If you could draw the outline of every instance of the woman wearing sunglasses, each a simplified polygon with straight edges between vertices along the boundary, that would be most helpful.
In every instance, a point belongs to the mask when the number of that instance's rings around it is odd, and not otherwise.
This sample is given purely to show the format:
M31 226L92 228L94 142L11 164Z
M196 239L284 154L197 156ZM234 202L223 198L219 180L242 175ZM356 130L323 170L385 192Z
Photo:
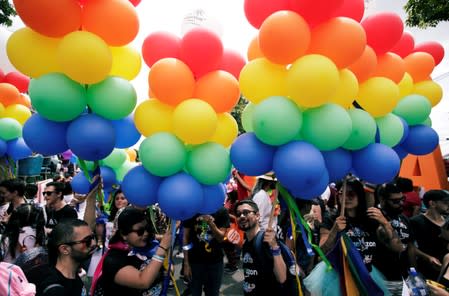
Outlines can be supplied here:
M127 207L123 211L118 218L118 229L109 241L109 250L105 257L103 262L101 275L96 283L94 283L95 289L93 295L124 295L129 296L140 295L160 295L162 288L161 268L171 241L171 234L169 229L164 235L153 256L149 258L134 251L134 250L145 247L152 239L154 235L151 231L143 211L135 208Z

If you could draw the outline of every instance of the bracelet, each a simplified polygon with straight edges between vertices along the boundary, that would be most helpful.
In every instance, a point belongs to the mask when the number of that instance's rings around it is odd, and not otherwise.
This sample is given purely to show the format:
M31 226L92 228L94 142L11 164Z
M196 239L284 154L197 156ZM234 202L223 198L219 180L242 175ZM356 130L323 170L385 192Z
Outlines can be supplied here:
M277 256L281 255L281 249L282 248L278 247L274 249L271 249L271 253L273 256Z
M160 245L158 247L165 251L166 252L168 252L168 249Z
M152 260L162 263L164 262L165 258L166 257L160 256L155 254L155 255L152 256Z
M181 248L185 251L190 251L188 250L192 249L193 246L191 242L190 244L186 245L185 245Z

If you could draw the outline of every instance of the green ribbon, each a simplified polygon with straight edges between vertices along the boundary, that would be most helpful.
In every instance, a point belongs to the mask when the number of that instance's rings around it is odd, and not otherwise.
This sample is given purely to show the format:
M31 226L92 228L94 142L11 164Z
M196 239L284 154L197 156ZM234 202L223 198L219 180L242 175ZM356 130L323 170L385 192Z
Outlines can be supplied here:
M86 162L83 160L79 158L78 159L79 165L86 178L89 182L90 183L92 183L92 179L89 173ZM104 195L102 190L99 190L97 193L97 200L101 201L102 203L104 200ZM94 163L94 171L100 166L99 162L97 159Z

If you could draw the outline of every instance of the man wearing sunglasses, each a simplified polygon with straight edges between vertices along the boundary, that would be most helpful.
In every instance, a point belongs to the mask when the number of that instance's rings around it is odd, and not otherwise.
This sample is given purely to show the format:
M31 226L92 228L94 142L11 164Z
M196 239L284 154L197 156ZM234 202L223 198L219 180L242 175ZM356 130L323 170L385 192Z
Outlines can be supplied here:
M87 223L81 220L74 219L63 221L56 225L49 237L48 246L50 268L43 277L42 282L37 284L37 295L46 296L73 296L88 295L82 281L78 274L82 263L91 257L96 248L96 244L95 237Z
M65 187L64 183L58 182L51 182L46 185L45 191L43 193L46 202L46 206L45 210L47 215L46 228L52 229L61 221L67 219L77 219L78 217L76 210L65 202L64 199L63 192Z

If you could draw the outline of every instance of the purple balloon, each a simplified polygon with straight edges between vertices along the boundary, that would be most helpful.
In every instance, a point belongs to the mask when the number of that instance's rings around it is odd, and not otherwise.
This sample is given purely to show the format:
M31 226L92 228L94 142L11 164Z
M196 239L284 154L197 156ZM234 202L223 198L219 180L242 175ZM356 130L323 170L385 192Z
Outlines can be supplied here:
M64 160L70 160L72 158L73 154L73 152L69 149L65 151L61 154Z

